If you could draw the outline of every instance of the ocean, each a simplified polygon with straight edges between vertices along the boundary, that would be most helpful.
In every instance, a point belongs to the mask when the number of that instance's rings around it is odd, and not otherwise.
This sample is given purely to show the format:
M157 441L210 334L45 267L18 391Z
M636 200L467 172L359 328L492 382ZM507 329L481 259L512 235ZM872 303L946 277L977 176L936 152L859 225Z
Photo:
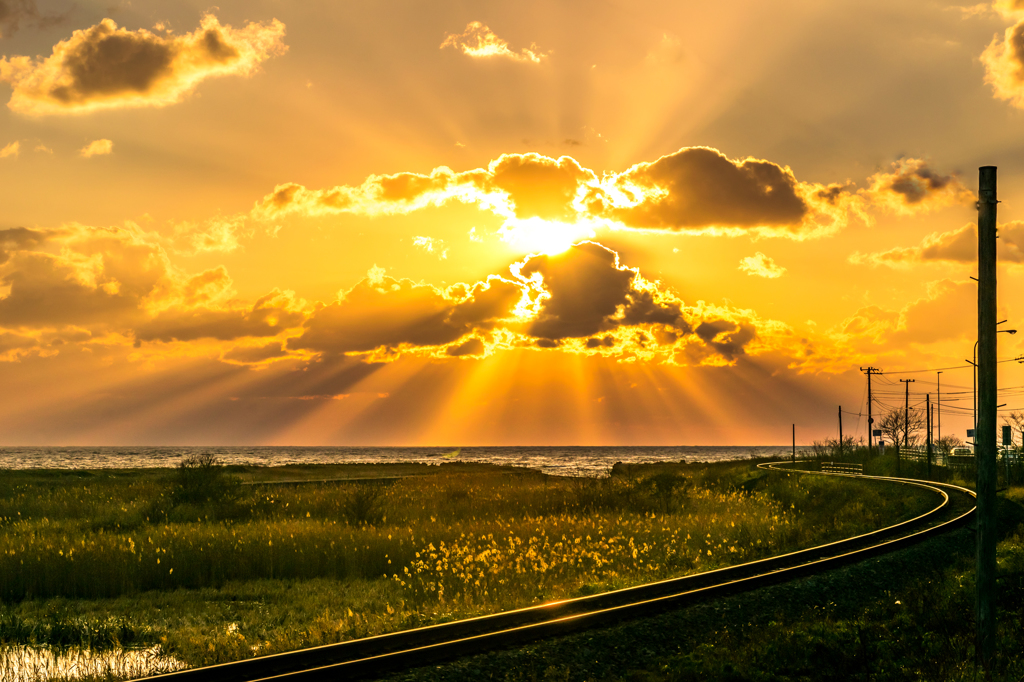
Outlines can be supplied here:
M753 457L786 456L792 452L791 446L701 446L645 447L623 446L593 447L586 446L448 447L286 447L278 446L152 447L0 447L0 469L83 469L175 467L184 455L212 452L223 464L247 464L273 466L289 464L422 462L436 464L447 461L475 462L528 467L554 475L599 476L607 474L615 462L633 463L674 461L705 462L748 459Z

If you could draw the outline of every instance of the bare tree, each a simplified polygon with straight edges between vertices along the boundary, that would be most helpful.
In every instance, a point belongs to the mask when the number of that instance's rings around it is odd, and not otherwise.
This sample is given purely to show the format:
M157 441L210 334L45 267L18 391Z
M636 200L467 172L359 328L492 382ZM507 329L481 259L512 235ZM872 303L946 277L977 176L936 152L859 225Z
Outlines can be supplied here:
M878 427L891 442L902 446L905 442L909 445L916 445L918 441L917 433L923 430L925 426L925 416L922 410L911 409L908 414L905 410L897 408L887 412L880 421Z
M958 437L954 435L949 435L941 437L935 441L936 451L947 456L953 453L956 448L964 447L963 441Z
M1024 446L1024 411L1019 410L1015 410L1004 416L1004 423L1012 427L1012 433L1020 433L1022 438L1022 446Z

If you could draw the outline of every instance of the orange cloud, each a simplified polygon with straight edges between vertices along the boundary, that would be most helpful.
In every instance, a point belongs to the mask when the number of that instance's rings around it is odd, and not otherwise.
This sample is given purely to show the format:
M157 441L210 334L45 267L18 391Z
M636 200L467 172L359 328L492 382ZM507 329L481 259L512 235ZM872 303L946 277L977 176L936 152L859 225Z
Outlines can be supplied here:
M504 58L519 62L539 64L548 56L543 53L539 52L535 44L531 44L530 49L524 48L516 52L511 49L506 41L498 37L485 25L480 22L474 21L469 23L464 31L459 34L447 34L440 48L451 47L472 58Z
M14 141L0 149L0 158L12 157L17 158L20 150L20 141Z
M144 29L129 32L108 18L87 29L75 31L72 37L55 45L51 56L36 60L22 56L0 58L0 79L12 83L13 91L8 107L17 112L30 115L68 114L115 108L165 106L179 102L204 80L211 77L233 75L249 76L267 57L287 51L283 41L285 25L275 19L267 23L250 23L240 29L221 24L213 14L206 14L194 32L180 36L160 36Z
M951 231L931 234L925 237L919 245L910 247L897 247L881 252L866 254L855 253L849 260L855 264L883 265L894 267L903 267L927 262L973 264L977 263L977 248L978 242L976 225L972 223ZM1024 221L1012 221L1001 225L998 229L997 255L1000 262L1009 263L1024 263Z
M1024 18L1006 29L1002 38L996 35L980 57L986 69L985 82L992 86L996 98L1008 101L1017 108L1024 108Z
M965 186L955 174L945 175L934 172L923 159L904 158L893 163L890 172L881 171L868 178L869 186L860 192L874 207L900 215L911 215L959 204L969 204L975 200L974 194Z
M845 184L823 185L798 181L789 169L767 161L748 159L733 161L712 148L686 148L650 163L639 164L620 174L610 173L600 177L567 155L554 159L537 153L503 154L485 167L459 173L442 166L427 174L370 175L361 185L312 190L291 182L279 185L255 205L251 215L265 221L293 214L316 216L344 213L368 215L402 214L455 201L475 204L505 218L502 236L511 241L522 235L562 233L554 252L593 234L596 228L668 230L717 235L752 234L800 239L832 233L846 225L851 214L865 218L865 200Z
M749 275L762 277L770 279L779 278L786 272L786 268L777 265L774 260L760 252L756 252L755 256L747 257L741 259L739 269L745 272Z
M113 145L112 141L108 139L99 139L91 142L79 151L80 156L87 158L99 155L108 155L112 153Z
M792 346L791 331L780 323L760 320L753 312L705 304L687 306L674 294L643 278L638 270L621 265L617 253L595 242L583 242L560 254L531 256L510 266L511 278L494 275L474 285L459 284L443 289L389 277L376 270L332 304L320 304L304 324L302 334L289 339L287 349L315 353L325 359L349 354L371 363L390 362L408 353L439 358L484 357L497 351L525 348L604 356L628 362L647 361L681 364L729 365L746 354L757 354Z

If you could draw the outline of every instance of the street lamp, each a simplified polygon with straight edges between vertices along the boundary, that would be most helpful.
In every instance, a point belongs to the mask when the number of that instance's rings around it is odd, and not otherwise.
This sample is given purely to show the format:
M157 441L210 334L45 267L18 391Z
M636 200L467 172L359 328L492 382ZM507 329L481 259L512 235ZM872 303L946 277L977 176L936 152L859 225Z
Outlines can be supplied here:
M977 349L980 339L974 345L973 355L974 361L968 361L973 367L973 422L975 437L975 443L977 438L977 403ZM1006 330L997 330L997 333L1008 333L1012 335L1018 331L1014 329L1008 329ZM998 325L1006 322L1008 320L1004 320L996 323Z

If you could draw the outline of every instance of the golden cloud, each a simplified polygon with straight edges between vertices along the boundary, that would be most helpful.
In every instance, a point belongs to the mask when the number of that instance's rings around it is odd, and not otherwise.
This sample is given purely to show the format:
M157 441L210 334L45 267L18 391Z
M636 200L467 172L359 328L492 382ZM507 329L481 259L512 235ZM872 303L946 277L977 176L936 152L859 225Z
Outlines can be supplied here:
M20 150L20 141L14 141L0 149L0 158L12 157L17 158Z
M438 166L429 174L404 173L370 176L360 185L311 190L294 183L281 184L256 204L251 215L263 221L295 214L314 216L348 213L372 216L402 214L455 201L475 204L506 219L501 234L511 241L528 232L562 233L573 241L592 234L596 228L687 231L700 234L778 236L801 239L833 233L846 225L851 215L865 218L866 201L846 184L823 185L798 181L787 167L756 159L731 160L713 148L685 148L654 162L638 164L620 174L608 173L600 177L568 156L553 158L535 153L502 155L483 168L460 172ZM571 241L559 245L563 250Z
M290 292L274 290L250 305L234 297L231 279L223 265L198 273L185 273L172 265L162 244L166 239L130 223L123 228L95 228L74 224L51 230L15 228L0 231L0 283L8 290L0 300L0 334L14 334L7 339L20 339L17 352L0 349L0 356L9 359L23 357L23 338L61 337L46 347L36 344L34 352L56 352L72 330L83 344L96 344L102 337L117 345L178 344L171 354L224 356L237 364L243 364L245 353L230 354L235 347L248 348L275 338L280 348L290 333L298 334L310 307Z
M1006 29L1002 38L995 36L980 58L986 69L985 82L992 86L996 98L1008 101L1017 108L1024 108L1024 18Z
M499 234L508 241L526 243L526 250L556 253L581 239L593 237L598 229L669 231L719 236L783 237L798 240L827 236L843 229L854 217L870 225L869 209L911 215L971 201L975 198L955 174L939 174L922 159L904 158L868 178L868 187L859 190L850 182L823 184L798 180L790 168L760 158L731 159L712 148L688 147L650 162L639 163L622 172L599 175L568 156L554 158L535 153L503 154L483 168L457 172L443 165L426 174L408 173L369 176L361 185L312 190L295 183L282 183L256 203L249 215L264 222L292 215L323 216L345 213L371 216L404 214L455 201L474 204L505 219Z
M287 349L315 353L324 359L350 355L371 363L389 362L409 353L441 359L483 357L500 350L527 348L606 356L625 361L651 361L681 364L729 365L745 355L791 346L790 331L784 324L761 320L751 312L699 303L688 307L674 294L622 264L617 253L595 242L583 242L556 256L536 255L510 265L511 278L493 275L483 282L454 285L445 289L390 277L376 270L332 304L320 304L304 324L302 334L288 339Z
M971 223L954 230L946 232L935 232L925 237L919 245L908 247L897 247L881 252L865 254L856 253L849 258L854 264L883 265L894 267L904 267L927 262L973 264L977 263L977 251L978 241L976 224ZM1017 264L1024 263L1024 221L1011 221L998 227L997 255L1000 262Z
M749 275L762 277L770 279L779 278L786 272L786 268L777 265L773 259L760 252L756 252L754 256L746 257L740 260L739 270L746 272Z
M0 57L0 79L12 83L13 91L8 107L22 114L37 115L81 113L103 109L134 107L162 107L179 102L204 80L212 77L232 75L249 76L267 57L287 51L283 41L286 26L275 19L265 23L249 23L240 30L221 24L213 14L206 14L194 32L179 36L161 36L144 29L129 32L108 18L87 29L75 31L72 37L55 45L51 56L35 60L24 56Z
M87 158L99 155L108 155L112 153L113 147L113 142L108 139L99 139L91 142L79 151L80 156Z
M480 22L474 21L469 23L464 31L459 34L447 34L440 48L451 47L472 58L504 58L519 62L539 64L548 56L540 52L535 44L531 44L530 49L524 48L517 52L512 50L506 41L500 38L485 25Z
M859 192L875 207L899 215L911 215L960 204L969 204L975 201L975 196L960 180L955 174L943 175L932 170L924 159L904 158L893 163L890 171L881 171L868 178L869 187Z

